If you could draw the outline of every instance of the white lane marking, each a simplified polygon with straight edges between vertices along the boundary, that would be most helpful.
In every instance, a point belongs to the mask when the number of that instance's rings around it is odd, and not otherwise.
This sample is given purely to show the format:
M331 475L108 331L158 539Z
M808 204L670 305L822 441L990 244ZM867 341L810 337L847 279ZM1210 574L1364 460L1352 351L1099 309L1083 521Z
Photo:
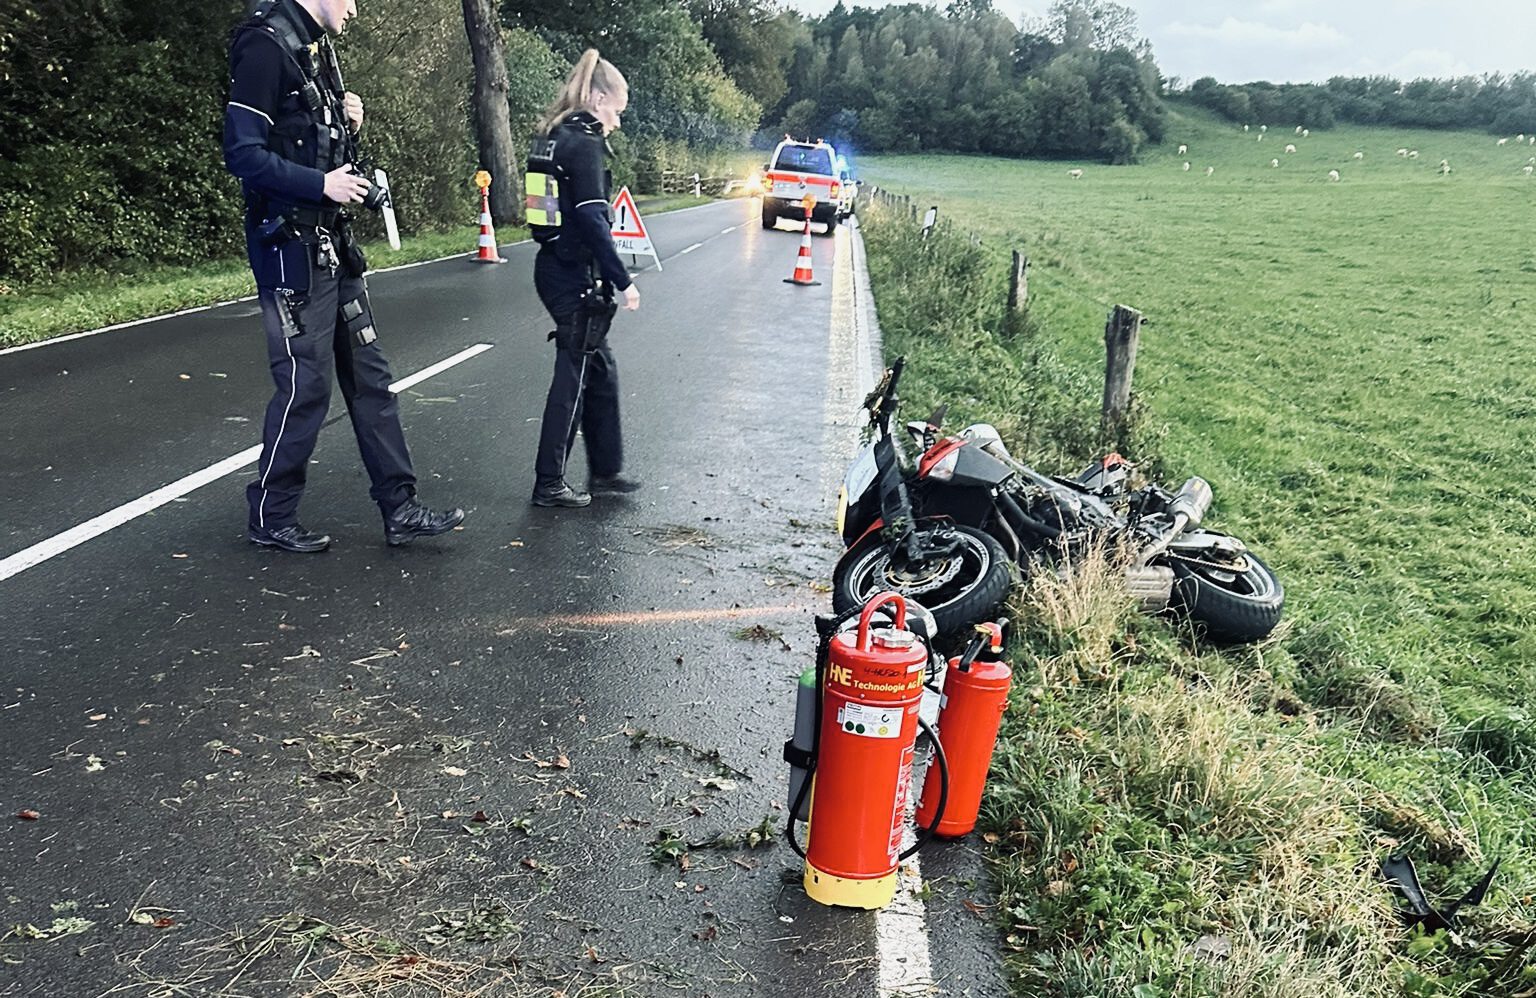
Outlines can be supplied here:
M872 295L863 244L855 226L838 232L833 280L834 324L840 320L853 328L843 333L834 330L834 340L843 356L843 363L852 365L838 386L845 396L839 417L845 420L876 383L884 367L880 329ZM920 858L915 855L900 867L896 893L891 906L876 912L877 998L915 998L936 993L929 946ZM909 825L903 836L903 850L911 845L915 838ZM847 444L847 453L852 454L857 438L857 430Z
M390 391L397 394L469 359L493 348L493 344L479 343L417 372L390 385Z
M0 561L0 581L6 580L140 516L178 499L206 485L258 461L261 450L259 443L220 461L27 548ZM397 393L492 348L492 343L476 345L392 384L390 390Z
M224 476L251 464L259 458L262 445L255 445L219 462L32 546L0 561L0 582L5 580L135 518L160 507Z
M891 905L875 913L878 966L877 998L915 998L936 993L930 959L924 902L920 899L923 885L918 857L914 856L899 868L897 889ZM909 828L903 840L903 848L909 848L914 838Z
M97 335L103 333L162 320L200 312L229 305L256 300L257 296L252 295L204 306L199 306L146 318L118 323L93 330L63 335L43 340L0 349L0 355L10 354Z
M720 235L728 234L736 230L739 227L734 225L727 228L721 230Z
M0 349L0 356L93 336L122 329L228 306L257 300L258 295L249 295L208 305L193 307L173 312L115 324L92 330L58 336L38 341ZM475 254L457 253L453 255L369 271L370 276L411 269L451 260L458 260ZM506 245L507 249L532 243L530 238Z
M677 254L678 256L685 255L694 251L701 247L704 243L694 243L681 251Z
M256 300L257 295L249 295L234 299L110 325L92 330L62 335L34 342L4 348L0 348L0 356L93 336L126 328L245 302ZM459 260L476 254L461 252L441 257L369 271L375 275L410 269L453 260ZM660 212L657 215L673 215L735 203L738 199L726 199L688 207ZM531 244L532 239L525 239L509 244L502 244L504 249Z

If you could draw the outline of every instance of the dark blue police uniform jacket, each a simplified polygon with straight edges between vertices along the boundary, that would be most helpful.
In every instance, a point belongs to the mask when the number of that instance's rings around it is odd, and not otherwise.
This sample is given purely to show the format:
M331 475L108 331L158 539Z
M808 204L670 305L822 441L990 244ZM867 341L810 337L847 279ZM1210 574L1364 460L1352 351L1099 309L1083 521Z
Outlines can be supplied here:
M388 387L394 378L378 345L360 254L347 266L350 241L342 208L324 197L324 174L346 163L351 149L338 81L326 70L319 46L328 45L323 28L293 0L268 0L234 33L230 56L231 78L224 130L224 160L245 191L247 249L258 289L275 392L266 410L257 479L247 487L251 526L272 530L295 522L310 460L328 408L333 374L341 389L372 485L370 495L387 513L415 493L415 479L400 423L397 399Z

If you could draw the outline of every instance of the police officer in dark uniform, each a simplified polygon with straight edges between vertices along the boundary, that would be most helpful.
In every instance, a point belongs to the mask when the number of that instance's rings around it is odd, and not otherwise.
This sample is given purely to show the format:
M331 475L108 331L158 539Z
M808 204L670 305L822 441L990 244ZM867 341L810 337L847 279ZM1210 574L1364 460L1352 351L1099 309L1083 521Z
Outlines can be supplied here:
M639 307L639 294L613 245L610 215L611 177L604 162L609 152L605 135L617 128L628 99L627 83L617 69L589 48L581 57L545 118L532 145L526 172L527 212L533 238L540 245L535 261L535 288L555 323L556 364L543 415L532 503L541 506L580 507L590 504L592 493L622 494L637 491L639 482L622 474L623 461L616 362L607 344L607 332L616 308L612 295L622 293L629 311ZM578 491L565 481L566 465L579 426L585 440L589 469L588 492Z
M378 344L364 277L366 265L341 205L363 203L377 192L354 168L355 134L362 126L361 99L344 89L330 38L356 13L355 0L262 0L252 16L235 29L231 45L231 89L225 117L224 154L228 169L241 180L246 200L245 229L248 253L257 284L275 393L266 410L258 476L248 487L250 542L293 552L323 552L331 538L303 529L296 516L309 461L328 408L333 369L383 518L386 543L396 545L449 531L465 519L463 510L433 511L416 500L416 480L403 434L389 366Z

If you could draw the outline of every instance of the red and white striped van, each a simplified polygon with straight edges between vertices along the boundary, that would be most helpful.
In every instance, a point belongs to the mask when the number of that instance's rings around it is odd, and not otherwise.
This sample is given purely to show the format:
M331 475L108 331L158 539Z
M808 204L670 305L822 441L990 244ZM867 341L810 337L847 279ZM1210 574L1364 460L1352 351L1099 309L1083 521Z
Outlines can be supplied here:
M825 224L830 234L838 222L838 207L842 194L842 184L837 166L838 158L835 148L825 141L799 142L787 137L776 147L763 175L762 220L763 228L774 228L779 217L801 221L805 219L804 199L809 195L816 199L811 214L812 221Z

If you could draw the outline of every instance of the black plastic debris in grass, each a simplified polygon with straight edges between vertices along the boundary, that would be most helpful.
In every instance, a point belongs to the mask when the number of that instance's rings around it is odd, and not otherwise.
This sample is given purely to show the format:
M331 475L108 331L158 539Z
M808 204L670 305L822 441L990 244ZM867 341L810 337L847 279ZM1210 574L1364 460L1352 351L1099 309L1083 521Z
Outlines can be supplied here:
M1464 906L1477 906L1484 900L1501 860L1497 860L1479 882L1459 899L1442 909L1436 909L1430 904L1422 887L1411 859L1405 855L1393 855L1383 862L1381 869L1389 887L1407 901L1408 908L1398 910L1407 926L1421 925L1429 932L1453 928L1457 912Z

